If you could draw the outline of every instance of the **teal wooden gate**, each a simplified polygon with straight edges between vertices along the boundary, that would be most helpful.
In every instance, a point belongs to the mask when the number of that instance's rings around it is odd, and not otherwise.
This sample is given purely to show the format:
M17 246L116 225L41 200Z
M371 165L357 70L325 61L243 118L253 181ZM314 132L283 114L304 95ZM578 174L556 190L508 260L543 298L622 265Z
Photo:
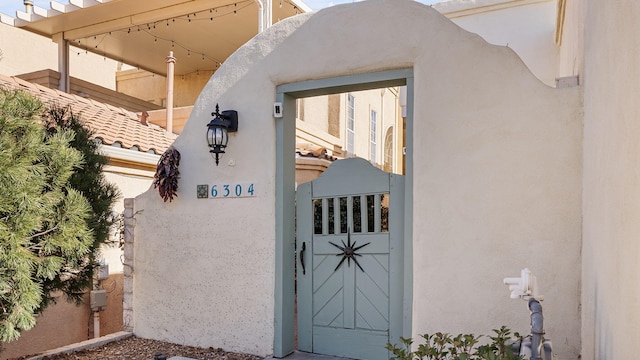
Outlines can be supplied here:
M367 360L388 359L389 355L384 346L402 331L402 292L404 181L404 176L382 172L364 160L356 158L336 161L316 180L299 186L297 192L297 216L298 348L302 351Z

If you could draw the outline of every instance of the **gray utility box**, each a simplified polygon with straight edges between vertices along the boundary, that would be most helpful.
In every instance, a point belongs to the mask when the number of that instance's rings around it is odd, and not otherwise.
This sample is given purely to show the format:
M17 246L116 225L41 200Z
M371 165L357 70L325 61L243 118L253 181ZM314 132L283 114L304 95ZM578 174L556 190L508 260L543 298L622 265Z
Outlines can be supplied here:
M99 290L92 290L90 293L90 303L92 311L103 311L105 308L107 304L107 295L106 291L102 289L97 289Z

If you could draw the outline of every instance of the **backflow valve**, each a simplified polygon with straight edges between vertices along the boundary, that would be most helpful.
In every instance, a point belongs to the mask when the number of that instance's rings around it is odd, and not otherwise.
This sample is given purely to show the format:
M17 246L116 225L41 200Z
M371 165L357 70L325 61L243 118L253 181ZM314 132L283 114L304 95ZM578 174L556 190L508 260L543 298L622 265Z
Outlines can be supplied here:
M528 306L531 313L531 335L530 339L524 339L520 345L519 355L524 356L525 359L536 360L552 360L552 341L544 339L543 316L541 303L543 296L538 294L537 279L527 267L521 271L521 277L517 278L504 278L504 284L508 285L511 292L510 298L515 299L520 299L528 301Z

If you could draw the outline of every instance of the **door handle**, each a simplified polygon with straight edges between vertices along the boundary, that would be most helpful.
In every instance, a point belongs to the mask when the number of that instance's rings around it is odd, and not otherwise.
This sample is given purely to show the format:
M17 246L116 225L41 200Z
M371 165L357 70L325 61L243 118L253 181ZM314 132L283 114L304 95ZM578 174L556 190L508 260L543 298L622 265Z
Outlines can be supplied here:
M306 242L303 242L302 245L300 253L300 262L302 267L303 275L306 275L306 272L304 260L304 253L306 249Z

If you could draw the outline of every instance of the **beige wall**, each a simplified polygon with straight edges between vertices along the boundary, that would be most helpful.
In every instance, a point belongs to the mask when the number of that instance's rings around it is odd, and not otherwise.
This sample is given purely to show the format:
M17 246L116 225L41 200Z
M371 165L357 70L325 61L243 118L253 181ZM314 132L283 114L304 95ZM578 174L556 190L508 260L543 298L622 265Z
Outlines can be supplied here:
M109 165L104 168L104 174L106 180L117 185L122 195L112 210L120 214L124 209L123 203L125 198L132 198L142 193L150 188L153 180L154 172L149 170L137 169L129 167ZM112 246L103 246L102 255L106 258L109 264L109 269L111 274L122 274L123 270L123 265L122 250L116 245Z
M203 90L187 125L174 144L182 154L178 199L165 204L154 190L136 197L135 261L134 266L134 332L139 336L266 355L273 351L275 266L275 123L272 113L276 85L310 79L408 67L415 69L414 144L413 232L413 335L436 331L487 333L503 324L521 332L528 332L529 314L524 301L512 300L502 278L517 275L523 267L529 267L537 276L545 300L546 332L554 341L559 358L578 358L580 346L580 279L582 126L580 88L553 90L535 79L511 49L489 45L476 35L465 32L431 8L412 1L375 0L333 7L280 22L252 40L230 57ZM229 149L217 168L208 153L203 130L216 103L223 109L236 109L240 115L240 131L231 136ZM255 181L259 189L256 197L237 199L196 199L196 187L200 184Z
M119 71L117 74L117 91L125 94L151 102L157 105L166 106L167 89L166 77L158 75L152 74L146 71L134 69ZM212 71L198 71L198 72L185 75L179 75L174 77L174 107L181 107L193 105L198 96L212 74Z
M0 61L0 74L12 76L47 69L58 71L58 45L50 39L4 24L0 23L0 49L3 53L3 57ZM83 80L114 90L115 86L115 72L117 68L117 62L91 53L87 53L71 46L70 51L70 75Z
M67 302L64 297L60 297L57 304L49 306L38 318L36 326L30 330L23 332L18 340L3 345L4 349L0 355L0 359L11 359L28 355L32 355L67 345L83 341L94 337L94 329L93 316L89 303L89 297L88 292L80 306ZM122 306L123 294L122 290L123 276L122 273L113 275L108 279L102 282L102 287L108 292L107 305L104 311L100 312L100 334L104 335L120 331L123 327Z
M447 1L434 5L435 8L464 29L478 34L490 43L501 46L507 46L512 49L520 56L532 73L547 85L555 87L555 79L558 75L559 50L554 41L554 35L556 23L556 16L557 0L523 0L519 1L505 0L475 0L473 1Z
M640 338L640 221L640 176L637 170L640 166L640 135L638 99L640 95L640 69L637 64L640 57L640 3L633 1L606 2L595 0L587 0L585 29L584 90L585 101L584 112L584 228L582 309L583 359L633 359L638 357L637 345Z
M585 15L586 6L584 0L579 0L569 1L565 0L566 2L564 23L562 29L562 35L560 47L560 54L559 77L572 76L577 75L582 79L584 70L584 47ZM589 29L590 33L593 30Z

